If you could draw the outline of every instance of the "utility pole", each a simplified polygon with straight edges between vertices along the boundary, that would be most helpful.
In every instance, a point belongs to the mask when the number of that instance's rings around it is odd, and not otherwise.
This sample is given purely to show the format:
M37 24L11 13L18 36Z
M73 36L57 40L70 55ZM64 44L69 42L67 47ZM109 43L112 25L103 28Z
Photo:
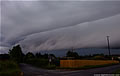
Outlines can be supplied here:
M109 56L111 55L110 48L110 39L109 41L110 36L107 36L107 42L108 46Z

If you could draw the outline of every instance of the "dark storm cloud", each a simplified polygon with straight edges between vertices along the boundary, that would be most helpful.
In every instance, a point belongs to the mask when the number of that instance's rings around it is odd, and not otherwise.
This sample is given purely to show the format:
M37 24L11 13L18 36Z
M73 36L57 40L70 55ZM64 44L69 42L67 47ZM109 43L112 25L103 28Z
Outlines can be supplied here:
M30 49L28 50L33 49L34 51L34 47L37 51L40 49L44 50L61 49L74 47L76 48L83 47L81 48L90 47L104 47L106 44L106 35L111 35L111 39L112 39L111 41L112 45L110 46L114 46L114 44L119 43L119 38L120 38L118 34L119 34L119 30L120 26L118 25L120 22L119 23L120 15L116 15L116 16L109 18L99 20L91 22L83 23L84 24L79 24L73 27L63 28L62 28L58 30L54 30L49 32L45 32L39 33L29 36L24 40L20 42L22 45L30 46L32 47L26 49ZM105 22L109 22L109 26L107 26ZM112 21L115 20L117 21ZM114 25L115 27L112 26ZM34 40L36 41L33 41Z
M119 38L120 38L119 33L120 25L120 2L118 1L82 1L78 2L74 1L59 1L61 2L53 1L28 1L30 2L22 1L3 1L2 4L2 31L1 30L2 36L2 42L1 46L3 49L3 45L8 45L8 47L20 43L26 52L26 50L33 51L45 50L60 49L69 48L73 47L77 48L94 47L103 47L106 45L105 40L105 35L109 35L113 37L112 45L114 44L118 44Z

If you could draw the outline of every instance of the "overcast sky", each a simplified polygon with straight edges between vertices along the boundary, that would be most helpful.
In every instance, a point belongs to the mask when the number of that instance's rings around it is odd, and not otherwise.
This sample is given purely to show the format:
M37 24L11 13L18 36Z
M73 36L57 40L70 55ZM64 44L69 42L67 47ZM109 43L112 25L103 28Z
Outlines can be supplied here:
M24 52L35 52L43 50L65 49L74 47L75 48L95 48L93 47L101 48L106 47L106 36L109 35L110 37L110 41L111 47L118 48L120 48L120 1L110 0L104 0L100 1L100 0L89 1L85 0L77 1L67 1L69 0L62 1L56 0L58 1L48 1L50 0L42 1L36 1L28 0L30 1L25 0L19 1L21 0L16 1L12 0L1 1L1 23L0 36L1 40L0 45L0 53L4 53L8 51L8 49L12 47L13 45L20 44Z

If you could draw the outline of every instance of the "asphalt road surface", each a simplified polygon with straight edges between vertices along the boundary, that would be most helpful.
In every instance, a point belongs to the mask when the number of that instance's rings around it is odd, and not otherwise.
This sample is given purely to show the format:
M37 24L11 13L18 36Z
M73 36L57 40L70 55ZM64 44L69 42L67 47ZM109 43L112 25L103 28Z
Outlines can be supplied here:
M119 65L115 65L107 67L98 68L83 70L72 71L68 71L54 70L49 70L37 68L27 64L20 64L21 69L24 74L24 76L94 76L95 73L111 73L119 69L120 69L120 63Z

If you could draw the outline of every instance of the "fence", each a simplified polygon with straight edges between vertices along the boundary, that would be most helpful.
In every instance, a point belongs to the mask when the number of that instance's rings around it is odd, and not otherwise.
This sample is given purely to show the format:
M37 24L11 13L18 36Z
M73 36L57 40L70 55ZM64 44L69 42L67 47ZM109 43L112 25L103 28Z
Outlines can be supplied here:
M101 65L108 64L119 63L119 61L111 60L60 60L60 67L80 67L92 65Z

